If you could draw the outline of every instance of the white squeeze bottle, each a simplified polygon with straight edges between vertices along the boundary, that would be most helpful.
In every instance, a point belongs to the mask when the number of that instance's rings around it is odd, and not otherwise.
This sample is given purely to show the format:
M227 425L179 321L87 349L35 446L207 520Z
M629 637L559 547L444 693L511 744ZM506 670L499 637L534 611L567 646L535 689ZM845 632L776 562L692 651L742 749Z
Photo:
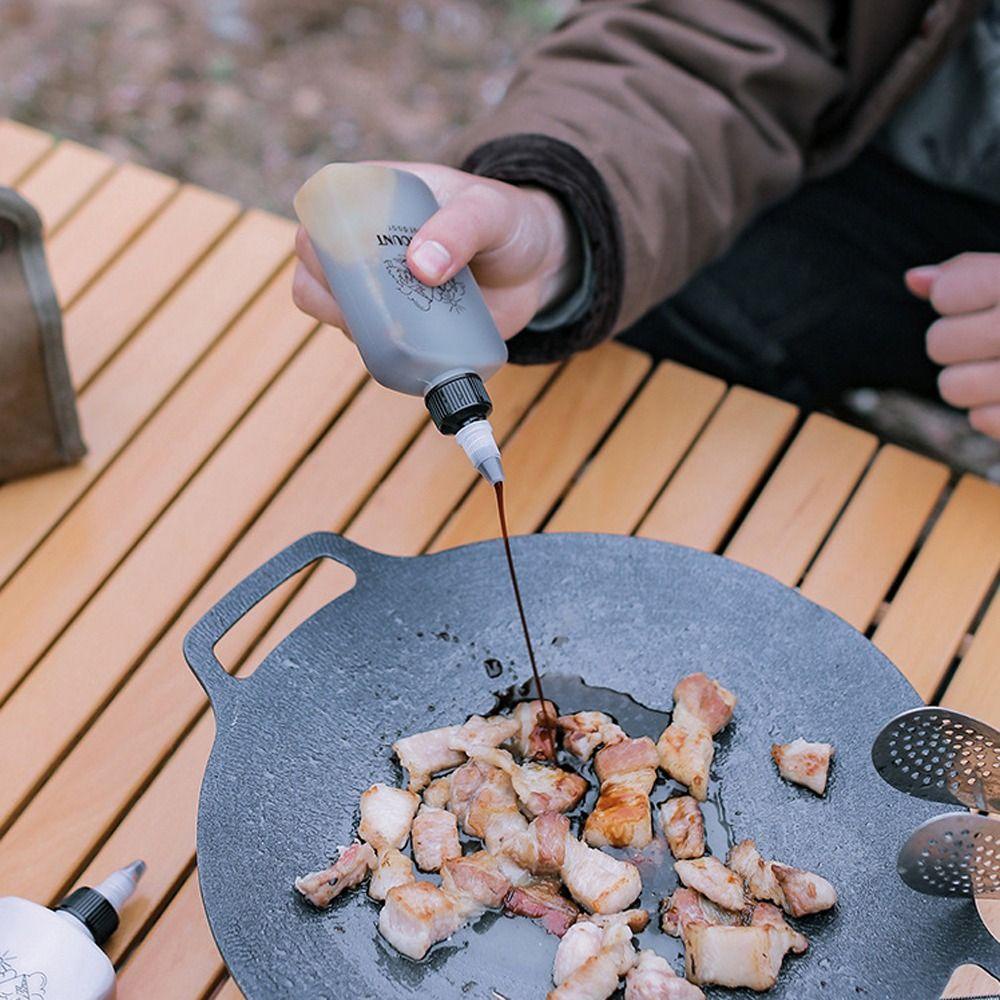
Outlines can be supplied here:
M500 456L488 418L493 406L483 383L507 361L506 347L467 267L437 289L424 284L412 275L405 260L411 238L439 207L432 192L420 178L404 170L364 164L331 164L321 169L301 187L294 200L296 212L308 234L366 367L379 383L394 390L423 397L434 422L442 433L454 434L472 462L492 486L504 479Z
M77 889L53 909L15 897L0 897L0 996L28 1000L108 1000L115 996L115 975L113 966L100 947L118 927L120 910L134 892L137 882L145 870L145 862L137 861L111 875L96 887Z

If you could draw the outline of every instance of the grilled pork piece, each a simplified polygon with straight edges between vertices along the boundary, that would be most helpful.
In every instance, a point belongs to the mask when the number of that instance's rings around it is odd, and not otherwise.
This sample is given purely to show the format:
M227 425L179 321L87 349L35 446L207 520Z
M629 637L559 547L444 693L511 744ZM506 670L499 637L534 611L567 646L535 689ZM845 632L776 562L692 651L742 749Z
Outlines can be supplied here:
M683 677L674 688L675 705L671 721L686 725L694 720L709 730L710 734L714 735L721 731L730 721L737 701L736 696L703 673L695 673Z
M595 771L601 784L600 795L593 811L587 818L584 829L584 840L592 846L606 846L642 848L649 844L652 839L651 808L648 796L655 782L659 758L655 744L647 736L640 739L623 739L598 751L595 760Z
M626 979L625 1000L705 1000L705 996L700 988L677 976L667 961L648 948L640 951L635 965L628 971Z
M518 720L505 716L497 715L486 718L474 714L458 731L450 742L451 749L460 750L466 753L473 747L496 747L513 737L520 729Z
M589 911L601 914L616 913L624 909L641 894L642 884L638 870L633 864L618 860L599 850L590 847L567 833L565 841L565 851L563 864L560 870L562 881L574 899Z
M407 771L409 780L408 787L411 792L420 792L426 787L430 779L435 773L455 767L464 762L466 757L463 751L452 749L450 744L460 730L460 726L449 726L412 735L397 741L391 746L403 768Z
M675 861L674 866L679 878L684 885L695 890L725 909L739 912L747 905L741 878L714 857L707 855L699 859Z
M518 729L511 743L515 750L523 759L549 759L553 756L555 733L550 732L546 718L554 724L557 717L557 707L550 701L545 702L546 710L539 699L529 702L522 702L515 706L511 717L518 722Z
M791 915L797 917L820 912L831 908L837 903L837 893L831 883L817 874L772 862L772 870L783 895L783 909Z
M339 849L339 856L337 861L326 869L296 879L295 888L314 906L321 909L328 907L335 898L347 889L359 884L376 865L376 854L368 844L355 843Z
M777 765L781 776L788 781L804 786L820 796L825 794L830 763L835 750L831 744L823 743L810 743L800 737L788 744L773 744L771 750L772 757Z
M517 796L529 818L548 812L564 812L576 806L586 793L587 781L580 775L546 764L530 761L519 765L507 751L488 748L473 748L470 753L472 758L481 763L487 763L505 772L510 778Z
M674 779L687 786L692 796L701 802L706 799L710 768L714 753L712 737L729 723L736 703L736 696L701 672L683 677L674 688L674 708L670 725L665 729L657 744L661 767Z
M733 988L744 987L759 991L767 990L775 985L784 957L790 946L789 936L780 929L770 926L717 926L701 923L694 923L688 926L685 936L686 978L699 985L713 984Z
M560 893L561 885L558 879L548 877L531 880L524 885L512 887L504 902L504 908L506 912L539 920L546 931L561 938L576 921L580 913L579 907Z
M803 954L808 948L808 939L789 925L785 919L780 909L770 903L762 902L755 905L751 910L749 922L751 926L763 926L770 927L785 935L789 950L796 954Z
M694 722L683 724L674 720L662 733L657 743L660 766L669 776L687 787L691 796L700 801L706 801L711 764L714 756L714 745L710 731L705 727Z
M757 849L753 840L746 839L730 850L727 861L730 867L741 876L750 895L759 900L770 900L791 915L796 917L823 911L835 905L837 901L837 893L832 884L817 874L763 859Z
M439 871L443 862L459 857L462 853L458 835L456 817L449 810L422 805L414 818L412 828L413 857L421 871Z
M557 983L556 988L548 993L547 1000L605 1000L618 989L620 977L626 974L636 961L636 953L631 941L632 931L623 923L617 923L608 928L599 930L601 937L597 950L593 949L594 940L592 932L581 931L579 935L588 934L587 939L579 944L568 940L576 927L585 925L574 925L560 943L554 967L554 979ZM568 943L572 952L560 962L559 952ZM586 956L582 962L574 965L574 961L581 956Z
M566 981L573 972L599 953L604 937L604 930L590 921L580 921L572 926L563 937L556 951L553 968L553 982L559 985Z
M463 828L465 832L482 840L491 853L498 854L508 838L519 834L527 829L528 822L518 808L518 801L510 778L504 771L488 766L483 769L481 780L470 797L464 813ZM460 784L456 776L453 787Z
M415 960L421 960L433 944L449 937L465 922L464 910L458 901L433 883L424 881L414 881L393 887L387 893L385 903L380 912L378 924L380 933L397 951Z
M659 807L659 821L672 854L678 860L699 858L705 853L705 839L704 820L697 800L692 796L680 796L668 800Z
M673 894L664 901L660 928L666 933L675 937L683 937L687 926L696 922L700 923L733 925L740 921L740 915L732 911L724 909L694 890L684 887L676 889Z
M395 848L390 848L377 856L377 860L369 882L368 893L371 898L383 902L389 890L397 885L404 884L415 880L412 860Z
M527 828L504 843L503 852L524 869L536 875L555 875L559 873L564 862L566 840L570 827L568 818L558 813L544 813L532 820Z
M615 743L626 738L624 731L614 723L611 717L602 712L588 711L559 717L557 721L558 727L563 733L563 748L583 760L587 762L598 747Z
M757 849L753 839L745 839L729 850L727 857L727 866L742 878L748 894L758 900L768 900L783 907L784 901L782 891L772 869L772 863L764 860Z
M413 819L420 802L420 797L412 792L381 784L374 784L360 796L360 810L361 816L358 835L378 852L391 848L401 849L408 839Z
M442 868L442 882L440 887L428 882L416 881L398 885L389 890L379 917L379 930L389 943L403 954L416 960L422 959L432 945L449 937L462 926L482 914L487 908L499 906L509 891L510 885L491 856L486 852L481 852L445 862Z
M474 905L474 909L496 908L501 905L511 888L511 884L499 867L495 858L488 851L479 851L472 854L452 859L443 863L441 871L442 876L441 889Z
M451 792L451 784L452 778L450 774L432 780L423 791L423 801L427 806L439 808L447 808Z

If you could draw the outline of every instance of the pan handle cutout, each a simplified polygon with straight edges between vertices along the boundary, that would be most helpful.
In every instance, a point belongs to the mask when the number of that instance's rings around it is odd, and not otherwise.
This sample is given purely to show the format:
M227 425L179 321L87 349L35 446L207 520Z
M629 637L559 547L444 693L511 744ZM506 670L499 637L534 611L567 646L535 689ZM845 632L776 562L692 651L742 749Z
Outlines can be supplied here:
M256 605L287 580L311 564L323 558L329 558L347 567L358 577L378 563L392 558L359 545L339 535L328 532L316 532L299 539L278 553L234 587L200 618L186 635L183 645L185 659L212 702L213 708L218 716L229 698L234 697L240 682L229 673L219 660L215 650L222 638Z

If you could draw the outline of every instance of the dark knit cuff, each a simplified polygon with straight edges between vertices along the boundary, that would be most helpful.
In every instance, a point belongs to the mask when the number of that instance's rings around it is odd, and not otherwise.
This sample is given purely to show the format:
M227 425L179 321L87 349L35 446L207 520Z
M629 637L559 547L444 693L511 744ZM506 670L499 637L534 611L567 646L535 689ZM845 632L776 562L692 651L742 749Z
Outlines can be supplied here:
M464 170L510 183L529 184L547 189L566 203L580 222L588 244L593 268L593 290L585 307L577 318L563 326L544 330L526 329L507 342L511 360L518 364L550 363L592 346L611 336L621 304L624 280L623 265L623 241L616 209L604 180L588 159L570 144L543 134L517 134L490 141L472 151L461 165Z

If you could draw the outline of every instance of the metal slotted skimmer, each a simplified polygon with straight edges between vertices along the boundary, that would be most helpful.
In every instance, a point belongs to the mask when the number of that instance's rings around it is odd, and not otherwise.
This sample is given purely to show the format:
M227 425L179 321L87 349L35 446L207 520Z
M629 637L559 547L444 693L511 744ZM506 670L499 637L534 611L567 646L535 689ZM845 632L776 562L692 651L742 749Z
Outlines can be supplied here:
M888 784L915 797L963 806L976 812L955 812L930 819L916 829L898 853L897 868L902 881L915 890L932 895L1000 898L1000 819L982 814L1000 811L1000 733L984 723L959 713L932 706L901 713L883 729L873 744L872 757L877 771Z

